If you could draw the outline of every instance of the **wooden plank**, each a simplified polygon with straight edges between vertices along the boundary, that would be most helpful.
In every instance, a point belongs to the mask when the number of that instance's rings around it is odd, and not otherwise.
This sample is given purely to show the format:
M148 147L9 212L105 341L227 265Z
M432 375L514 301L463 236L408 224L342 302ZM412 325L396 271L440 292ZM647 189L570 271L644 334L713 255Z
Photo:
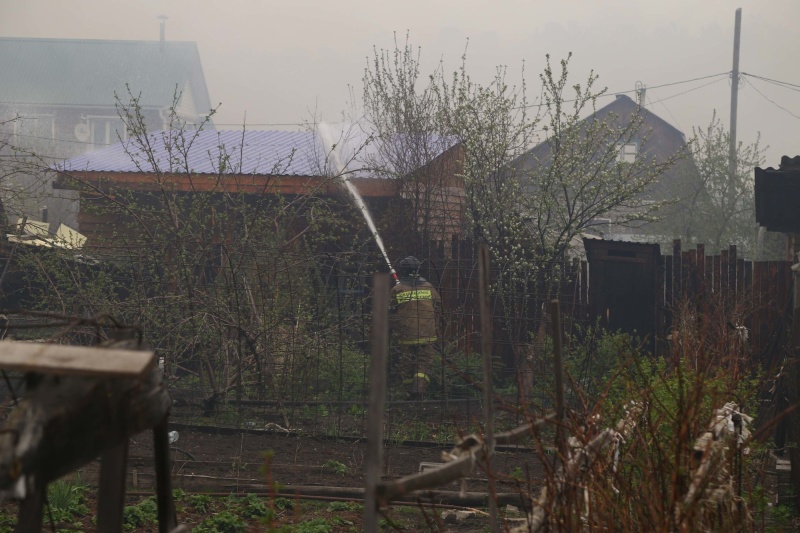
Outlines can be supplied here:
M588 291L589 287L588 268L588 262L585 260L581 260L581 302L584 306L588 305Z
M680 296L681 300L686 299L690 294L691 289L690 288L689 277L691 261L690 260L690 252L686 251L681 253L681 266L680 275L681 283L680 281L681 291Z
M741 258L737 259L736 282L736 290L737 300L741 301L744 295L745 289L745 260Z
M760 298L761 298L760 284L762 267L762 262L755 260L752 264L752 275L750 284L752 305L751 306L753 310L752 315L752 325L751 330L753 341L752 347L760 348L760 327L762 311Z
M673 298L672 305L676 304L682 296L681 271L681 261L682 257L681 250L681 240L676 238L673 242L673 255L672 253L673 261L672 279L673 291Z
M673 304L673 262L674 256L668 255L664 257L665 270L664 283L664 305L668 307Z
M729 252L726 248L720 252L721 261L720 272L720 292L723 296L727 294L728 283L729 263Z
M736 294L736 277L737 255L737 249L736 245L730 245L729 248L728 275L728 287L732 296Z
M29 372L71 375L135 377L141 376L152 367L154 360L154 352L149 350L132 350L109 347L93 347L21 342L4 340L0 342L0 368Z
M698 266L698 249L696 248L688 252L689 264L688 279L689 293L691 298L696 301L696 297L699 293Z
M706 302L707 304L705 278L705 251L704 244L701 243L696 245L695 265L694 265L696 281L695 284L696 296L695 300L701 303L702 307L702 312L707 313Z

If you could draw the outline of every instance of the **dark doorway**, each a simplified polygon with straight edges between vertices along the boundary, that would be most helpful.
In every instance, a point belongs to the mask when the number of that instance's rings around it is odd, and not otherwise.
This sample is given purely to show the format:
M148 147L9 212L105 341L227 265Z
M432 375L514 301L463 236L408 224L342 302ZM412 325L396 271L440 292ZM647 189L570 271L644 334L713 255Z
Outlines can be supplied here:
M590 316L599 317L601 325L611 331L620 330L647 340L646 346L654 353L657 321L656 290L660 285L656 283L661 261L659 244L636 243L590 239L583 239L589 265L589 296Z

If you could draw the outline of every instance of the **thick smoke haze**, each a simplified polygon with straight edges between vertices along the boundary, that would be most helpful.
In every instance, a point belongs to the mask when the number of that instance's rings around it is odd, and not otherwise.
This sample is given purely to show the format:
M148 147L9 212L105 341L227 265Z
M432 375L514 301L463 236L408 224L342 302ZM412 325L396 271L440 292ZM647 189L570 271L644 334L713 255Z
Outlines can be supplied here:
M373 47L392 47L395 31L401 41L409 31L413 44L421 46L424 64L432 67L441 57L449 71L457 67L467 42L469 68L476 80L489 81L496 65L508 65L512 81L517 79L523 61L533 97L546 52L557 60L572 52L571 72L573 82L583 81L592 69L611 93L633 90L637 81L654 86L730 71L735 8L743 7L741 71L800 86L796 65L800 51L800 3L795 0L728 0L612 1L416 0L393 2L370 0L314 1L196 0L0 0L0 36L29 37L158 40L160 15L167 15L167 40L197 41L212 102L222 104L215 121L219 127L234 127L244 122L261 129L307 121L313 113L330 122L338 119L353 97L360 99L362 73ZM800 87L784 88L748 76L740 87L738 139L751 143L760 131L763 144L769 145L767 165L777 165L782 154L800 155ZM648 108L690 136L692 126L707 126L714 109L727 127L730 102L730 82L722 79L702 88L709 80L647 90Z

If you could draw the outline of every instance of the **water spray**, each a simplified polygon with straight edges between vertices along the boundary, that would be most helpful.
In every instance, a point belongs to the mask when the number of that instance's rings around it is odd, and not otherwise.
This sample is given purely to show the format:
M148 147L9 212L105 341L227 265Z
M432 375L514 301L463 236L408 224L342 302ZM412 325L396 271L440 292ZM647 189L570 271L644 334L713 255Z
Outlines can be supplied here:
M339 156L339 152L331 134L330 127L326 124L318 124L317 129L320 134L324 149L328 149L333 157L333 161L337 171L338 176L351 196L355 204L359 209L383 257L396 284L400 282L397 272L392 265L385 248L384 244L365 202L357 189L345 172L345 168Z

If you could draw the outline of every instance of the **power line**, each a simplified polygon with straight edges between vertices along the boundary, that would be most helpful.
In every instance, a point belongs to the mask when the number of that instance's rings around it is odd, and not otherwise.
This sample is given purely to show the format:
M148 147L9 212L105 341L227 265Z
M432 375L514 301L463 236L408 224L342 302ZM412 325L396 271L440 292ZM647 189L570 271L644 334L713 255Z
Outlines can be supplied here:
M741 74L744 76L748 76L762 80L770 83L776 85L792 90L800 92L800 85L795 84L788 82L773 79L748 73L742 72Z
M716 78L722 76L728 76L732 73L729 71L719 73L681 81L673 82L652 86L648 86L647 89L656 89L698 81L711 78ZM619 91L612 92L608 91L598 97L608 97L620 94L637 93L636 89L631 90ZM664 100L678 96L706 86L721 80L721 78L682 93L681 93L659 100L653 103L658 103ZM523 107L527 108L544 106L546 104L531 104ZM562 100L565 103L577 101L577 99Z
M750 81L745 76L745 82L749 85L754 89L755 89L758 94L771 103L782 110L789 114L795 118L800 119L800 116L797 115L779 104L765 95Z
M676 118L672 113L670 109L661 101L660 100L662 106L668 113L680 130L682 130L682 126ZM650 98L646 95L647 100L652 108L654 105Z
M695 91L708 86L720 82L725 78L719 78L712 81L704 84L682 92L652 102L653 104L660 103L673 98Z

